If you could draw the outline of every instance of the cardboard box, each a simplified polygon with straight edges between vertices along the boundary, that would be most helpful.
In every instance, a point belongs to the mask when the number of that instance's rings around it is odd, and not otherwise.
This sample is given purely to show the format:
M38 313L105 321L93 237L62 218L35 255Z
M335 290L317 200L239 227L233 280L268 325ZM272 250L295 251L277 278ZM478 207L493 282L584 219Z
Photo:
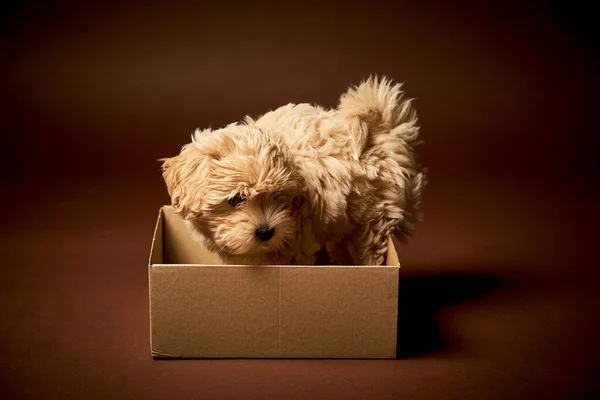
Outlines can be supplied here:
M165 206L160 209L153 240L149 266L150 319L152 356L156 358L396 358L399 263L395 248L391 239L386 266L240 266L222 265L220 259L191 240L183 223L170 206Z

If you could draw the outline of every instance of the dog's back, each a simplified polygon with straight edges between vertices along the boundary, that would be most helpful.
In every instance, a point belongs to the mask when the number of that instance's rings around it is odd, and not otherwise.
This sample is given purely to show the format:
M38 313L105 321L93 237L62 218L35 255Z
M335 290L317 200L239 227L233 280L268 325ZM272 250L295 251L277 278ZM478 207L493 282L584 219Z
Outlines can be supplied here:
M342 95L337 109L327 110L321 107L308 104L289 104L267 113L254 123L260 126L278 131L286 145L292 150L297 162L298 169L308 182L309 193L320 205L316 207L318 218L328 226L343 216L355 226L380 221L384 236L398 230L400 240L413 233L415 223L421 219L419 207L425 182L425 172L420 166L415 148L419 143L419 129L412 99L405 98L400 84L396 84L385 78L380 79L373 77L352 88Z
M348 130L352 133L356 141L357 156L364 165L372 167L377 176L372 178L375 185L375 197L380 198L380 204L387 204L387 209L382 212L392 220L396 220L400 232L399 239L405 239L405 235L411 235L414 230L414 224L422 218L419 209L422 191L426 183L426 172L420 165L415 147L420 145L418 119L413 107L413 100L405 97L400 84L394 84L385 78L379 79L372 77L342 95L338 108L339 116L344 120Z

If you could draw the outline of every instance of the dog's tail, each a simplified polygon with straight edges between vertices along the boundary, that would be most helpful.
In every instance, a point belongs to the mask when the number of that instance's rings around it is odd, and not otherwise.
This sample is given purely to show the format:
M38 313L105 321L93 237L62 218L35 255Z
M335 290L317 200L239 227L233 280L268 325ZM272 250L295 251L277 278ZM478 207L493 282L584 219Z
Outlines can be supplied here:
M351 88L341 96L338 108L340 115L345 121L348 130L354 134L356 157L360 158L366 148L376 140L376 136L392 134L404 140L409 146L417 144L419 133L416 114L412 104L414 99L405 99L401 84L395 83L384 77L380 78L372 76L357 86Z

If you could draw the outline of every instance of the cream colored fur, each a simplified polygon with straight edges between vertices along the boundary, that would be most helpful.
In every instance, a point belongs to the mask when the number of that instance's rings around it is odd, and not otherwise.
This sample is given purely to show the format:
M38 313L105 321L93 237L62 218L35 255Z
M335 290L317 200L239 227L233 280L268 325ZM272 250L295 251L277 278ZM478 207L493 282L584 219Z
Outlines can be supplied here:
M420 218L419 206L425 182L425 172L421 167L414 149L418 143L419 129L411 99L405 99L400 85L383 78L372 77L342 95L337 109L327 109L307 104L289 104L267 113L256 120L249 118L216 130L197 130L178 156L163 160L163 175L176 212L184 219L194 237L230 264L314 264L316 253L325 245L333 264L380 265L385 262L389 235L396 234L402 239L413 233L415 224ZM268 241L259 241L254 232L261 224L274 227L274 236ZM234 206L227 201L238 194L242 195L245 201Z

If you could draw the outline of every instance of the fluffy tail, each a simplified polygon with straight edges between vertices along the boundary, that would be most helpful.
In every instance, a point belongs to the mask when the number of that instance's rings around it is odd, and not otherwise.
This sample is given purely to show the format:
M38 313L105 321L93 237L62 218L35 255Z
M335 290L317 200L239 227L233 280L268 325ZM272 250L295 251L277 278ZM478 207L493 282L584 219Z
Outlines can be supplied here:
M379 78L372 76L357 86L350 88L345 94L341 96L338 108L340 115L346 122L348 130L354 134L356 158L360 158L363 152L376 135L392 133L400 137L410 145L417 144L418 134L417 117L412 105L413 99L405 99L401 84L393 83L385 77Z

